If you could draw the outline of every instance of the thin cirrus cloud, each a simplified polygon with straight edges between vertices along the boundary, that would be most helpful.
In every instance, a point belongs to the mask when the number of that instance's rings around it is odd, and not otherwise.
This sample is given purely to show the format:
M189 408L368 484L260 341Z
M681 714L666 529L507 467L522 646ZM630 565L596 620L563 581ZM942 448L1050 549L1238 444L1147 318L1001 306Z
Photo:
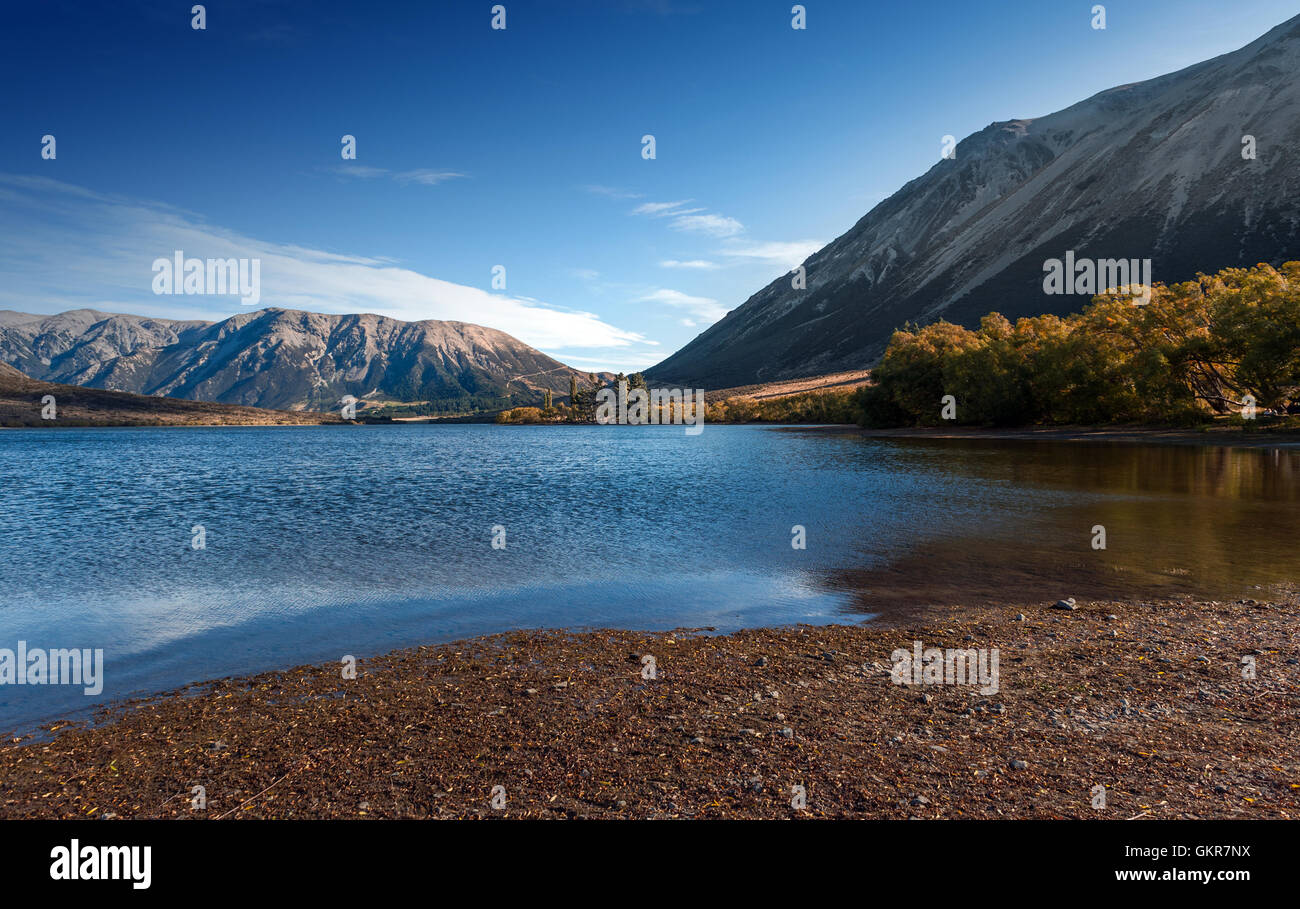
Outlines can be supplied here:
M784 269L791 270L803 263L811 256L827 244L823 240L803 240L786 242L779 241L728 247L720 251L721 255L729 257L737 261L748 261L759 262Z
M697 214L683 214L683 215L674 219L670 225L673 229L681 231L699 233L718 238L732 237L744 231L743 225L736 219L709 213Z
M589 184L582 187L583 190L594 195L599 195L614 199L623 200L628 200L642 198L643 194L626 190L620 188L597 184Z
M0 268L7 278L0 287L0 308L42 313L82 307L171 318L217 320L246 310L235 296L193 295L154 295L152 263L182 249L187 258L260 258L261 305L329 313L369 312L409 321L428 319L464 321L501 330L537 348L550 351L573 350L612 361L622 361L620 351L647 353L654 345L641 334L611 325L593 313L556 308L532 299L509 296L430 277L381 258L337 254L294 245L264 241L205 223L200 216L163 204L97 192L46 178L0 173Z
M632 210L633 215L664 219L669 219L669 227L678 231L702 234L716 238L726 238L736 236L744 231L744 226L736 219L712 213L701 207L686 208L693 200L688 199L670 202L649 202L641 204Z
M454 179L468 177L463 173L425 168L401 171L395 171L385 168L363 165L336 165L322 169L327 172L341 177L366 180L384 178L390 178L399 183L406 184L436 185Z
M819 240L756 242L745 243L738 236L746 231L744 225L736 219L710 212L703 208L687 207L693 203L693 198L667 202L645 202L632 209L631 215L668 220L671 228L680 231L702 234L731 244L716 252L716 256L729 260L727 264L734 265L750 262L792 270L825 245L825 241ZM724 267L712 259L666 259L659 262L662 268L705 271Z
M716 300L711 298L691 295L672 289L659 288L641 296L636 302L658 303L685 311L687 315L682 324L693 326L700 323L710 324L725 316L728 310Z
M706 271L719 269L720 265L713 261L697 259L693 260L683 260L667 259L660 262L660 267L671 269L694 270Z
M639 205L632 211L632 215L644 215L654 217L663 217L673 214L682 214L682 206L694 201L690 199L672 202L650 202ZM694 212L703 210L697 208L686 211Z
M751 263L755 263L784 270L792 270L826 245L824 240L803 240L786 242L772 242L744 245L734 245L716 251L716 257L725 261L721 262L710 259L695 259L685 260L669 259L661 260L659 264L661 268L691 271L709 271Z

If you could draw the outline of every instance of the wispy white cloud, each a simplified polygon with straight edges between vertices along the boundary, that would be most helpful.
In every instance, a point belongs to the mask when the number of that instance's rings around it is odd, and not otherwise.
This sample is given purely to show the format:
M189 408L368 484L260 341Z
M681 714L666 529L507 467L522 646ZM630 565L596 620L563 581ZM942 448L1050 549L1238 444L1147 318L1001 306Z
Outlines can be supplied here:
M800 241L759 243L745 246L732 246L719 251L719 255L730 257L736 260L760 261L784 269L792 269L803 263L806 259L826 245L826 241L816 240L804 240Z
M424 185L436 185L451 179L463 178L468 175L459 172L439 171L428 169L418 169L394 173L394 179L401 183L418 183Z
M360 179L374 179L385 176L389 173L388 169L358 164L335 165L319 169L339 176Z
M663 353L658 351L650 351L642 353L620 353L614 358L600 357L568 356L564 362L576 369L593 372L632 372L642 370L654 365L664 359Z
M642 204L633 209L632 214L654 217L664 217L686 213L681 207L693 201L688 199L671 202L650 202ZM686 211L691 212L701 211L702 209L695 208Z
M390 178L402 184L416 183L423 185L436 185L448 180L467 177L464 173L425 168L402 171L395 171L385 168L352 163L335 165L321 169L327 172L345 178L369 180L383 178Z
M703 207L686 208L693 200L688 199L670 202L649 202L641 204L632 210L633 215L645 216L656 218L671 219L669 226L674 230L702 234L718 238L732 237L744 231L744 226L736 219L709 212Z
M711 324L726 315L727 309L716 300L711 298L689 295L676 290L660 288L641 296L637 301L663 304L672 307L687 310L693 323L697 321Z
M643 194L622 189L615 187L611 187L598 184L589 184L582 187L582 190L591 194L604 196L610 198L621 200L628 200L642 198Z
M0 307L31 312L53 312L78 307L188 319L219 319L247 309L233 296L160 296L152 294L152 261L182 249L188 258L260 258L262 305L335 313L370 312L406 320L433 319L463 321L499 329L547 352L574 350L619 360L617 351L651 344L643 335L611 325L593 313L558 308L535 300L486 291L430 277L382 258L357 256L262 240L206 223L200 216L170 206L100 193L45 178L0 174L0 274Z
M694 270L714 270L720 267L719 264L708 260L680 260L668 259L660 261L660 266L664 268Z
M699 233L718 238L732 237L744 231L744 227L740 222L733 218L712 214L692 214L684 213L679 217L675 218L670 226L675 230Z

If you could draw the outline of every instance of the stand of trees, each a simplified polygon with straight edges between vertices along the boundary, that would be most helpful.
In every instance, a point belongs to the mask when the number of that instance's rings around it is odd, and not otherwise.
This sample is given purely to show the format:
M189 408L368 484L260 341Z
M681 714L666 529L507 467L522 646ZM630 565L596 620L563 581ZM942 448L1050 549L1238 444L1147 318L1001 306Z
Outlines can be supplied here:
M580 386L576 377L570 376L569 403L554 401L552 393L548 390L544 394L540 407L534 406L519 407L504 411L496 417L498 423L594 423L596 419L597 395L600 390L607 387L618 390L621 382L627 382L629 388L647 388L642 373L634 373L629 376L620 373L608 384L602 382L599 376L593 373L588 376L587 384Z
M758 422L796 424L857 424L863 419L858 390L846 391L814 391L761 400L742 398L729 398L709 403L706 408L706 421L717 423L743 423Z
M1037 423L1090 424L1129 422L1184 424L1241 411L1253 401L1260 414L1283 411L1300 400L1300 262L1288 262L1279 269L1262 264L1250 269L1232 268L1173 286L1155 285L1148 304L1138 306L1127 293L1113 292L1097 296L1080 314L1064 317L1047 315L1010 322L995 312L985 317L976 331L945 322L896 331L873 375L874 383L857 393L865 426L940 425L942 399L949 394L955 399L956 423L1010 425Z

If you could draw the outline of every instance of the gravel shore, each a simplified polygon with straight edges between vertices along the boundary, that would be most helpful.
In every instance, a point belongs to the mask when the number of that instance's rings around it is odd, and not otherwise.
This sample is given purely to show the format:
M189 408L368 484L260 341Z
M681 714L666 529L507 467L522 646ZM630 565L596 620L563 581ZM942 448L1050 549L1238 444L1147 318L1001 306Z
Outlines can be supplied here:
M730 634L607 631L515 633L405 650L358 662L354 680L333 664L206 683L157 698L118 705L96 723L65 726L42 738L12 740L0 748L0 817L127 818L575 818L1290 818L1300 816L1300 639L1296 599L1281 602L1116 602L934 610L894 622L753 630ZM998 691L985 694L974 684L895 684L890 654L920 646L998 652ZM207 804L196 809L198 785Z

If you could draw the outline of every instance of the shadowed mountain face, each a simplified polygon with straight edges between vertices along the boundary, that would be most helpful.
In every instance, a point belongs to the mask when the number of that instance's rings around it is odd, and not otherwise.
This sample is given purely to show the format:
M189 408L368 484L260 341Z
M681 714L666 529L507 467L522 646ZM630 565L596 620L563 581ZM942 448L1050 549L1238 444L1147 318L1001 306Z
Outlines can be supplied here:
M265 308L217 322L177 321L81 310L46 316L0 311L0 358L35 379L146 394L281 409L335 410L344 395L404 401L444 402L447 410L473 410L533 403L545 389L567 396L571 375L585 383L587 377L502 332L468 323L435 321L407 322L375 315L333 315Z
M879 358L893 330L910 321L924 323L943 318L971 326L990 310L1014 317L1078 311L1088 296L1044 294L1044 263L1073 250L1079 259L1152 259L1152 280L1171 284L1226 267L1300 259L1300 16L1238 51L1147 82L1115 88L1047 117L996 123L958 143L955 152L868 213L851 230L805 261L806 289L793 289L791 275L780 277L647 374L656 381L722 387L863 368ZM1244 157L1246 136L1253 137L1256 158Z

